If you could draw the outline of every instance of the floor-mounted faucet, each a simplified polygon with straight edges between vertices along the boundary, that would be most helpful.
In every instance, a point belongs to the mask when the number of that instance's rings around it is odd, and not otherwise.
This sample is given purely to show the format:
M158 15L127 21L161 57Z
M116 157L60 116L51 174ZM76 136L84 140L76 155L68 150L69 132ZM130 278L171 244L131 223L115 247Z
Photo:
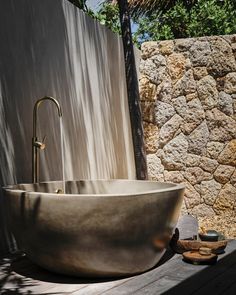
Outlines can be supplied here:
M37 114L38 108L43 101L48 100L52 101L56 106L58 110L58 113L59 117L62 117L62 112L61 107L58 101L54 98L49 96L46 96L36 101L33 111L33 128L32 147L32 182L34 183L38 182L39 178L39 160L38 149L44 150L45 146L45 136L42 141L38 141L37 136Z

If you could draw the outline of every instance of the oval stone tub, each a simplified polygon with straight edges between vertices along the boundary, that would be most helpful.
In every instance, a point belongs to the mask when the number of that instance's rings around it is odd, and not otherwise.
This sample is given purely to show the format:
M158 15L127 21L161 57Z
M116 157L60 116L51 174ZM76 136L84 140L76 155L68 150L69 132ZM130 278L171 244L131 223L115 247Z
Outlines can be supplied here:
M81 181L66 181L66 194L57 194L58 189L62 189L62 182L49 182L34 184L20 184L6 187L3 189L7 206L7 217L9 226L15 237L19 248L34 262L44 268L58 273L85 277L108 277L132 275L143 272L155 266L161 258L170 239L178 219L183 199L184 186L170 183L163 183L151 181L123 180L85 180Z

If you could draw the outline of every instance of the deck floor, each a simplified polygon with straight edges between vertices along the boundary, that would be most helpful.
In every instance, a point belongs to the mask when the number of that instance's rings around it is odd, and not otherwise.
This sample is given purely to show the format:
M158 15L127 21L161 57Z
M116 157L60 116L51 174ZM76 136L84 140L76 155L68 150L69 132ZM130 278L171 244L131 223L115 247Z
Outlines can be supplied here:
M212 294L216 295L219 294L236 295L236 240L233 240L228 243L225 253L219 256L217 264L211 265L194 265L184 262L181 255L168 253L164 258L162 262L153 269L140 275L121 279L103 280L91 280L68 277L51 273L40 268L28 260L26 256L20 254L9 257L5 257L0 260L0 294L4 295L19 294L23 295L28 294L49 294L92 295L106 294L107 295L135 294L139 295L150 294L182 294Z

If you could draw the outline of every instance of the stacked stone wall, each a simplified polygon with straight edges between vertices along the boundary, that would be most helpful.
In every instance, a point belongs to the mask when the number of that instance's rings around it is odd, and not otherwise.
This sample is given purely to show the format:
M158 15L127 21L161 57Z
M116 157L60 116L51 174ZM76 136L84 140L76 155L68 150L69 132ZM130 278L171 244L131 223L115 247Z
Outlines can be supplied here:
M143 44L140 68L140 90L146 141L148 166L150 179L180 183L186 183L185 199L183 211L195 215L207 227L213 227L222 231L228 236L236 236L236 100L236 35L216 36L155 42L148 42Z

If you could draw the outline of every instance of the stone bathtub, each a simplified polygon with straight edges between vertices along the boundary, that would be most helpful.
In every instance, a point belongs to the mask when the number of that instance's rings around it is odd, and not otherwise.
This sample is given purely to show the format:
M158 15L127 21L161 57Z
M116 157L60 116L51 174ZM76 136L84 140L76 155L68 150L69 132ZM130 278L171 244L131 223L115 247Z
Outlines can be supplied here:
M168 183L162 183L150 181L124 180L86 180L82 181L66 181L66 194L58 194L58 189L62 189L63 182L49 182L34 184L19 184L3 188L6 203L8 224L15 237L19 248L24 251L31 260L45 269L59 273L84 277L105 277L130 275L143 272L155 266L164 253L178 219L183 199L184 186Z

